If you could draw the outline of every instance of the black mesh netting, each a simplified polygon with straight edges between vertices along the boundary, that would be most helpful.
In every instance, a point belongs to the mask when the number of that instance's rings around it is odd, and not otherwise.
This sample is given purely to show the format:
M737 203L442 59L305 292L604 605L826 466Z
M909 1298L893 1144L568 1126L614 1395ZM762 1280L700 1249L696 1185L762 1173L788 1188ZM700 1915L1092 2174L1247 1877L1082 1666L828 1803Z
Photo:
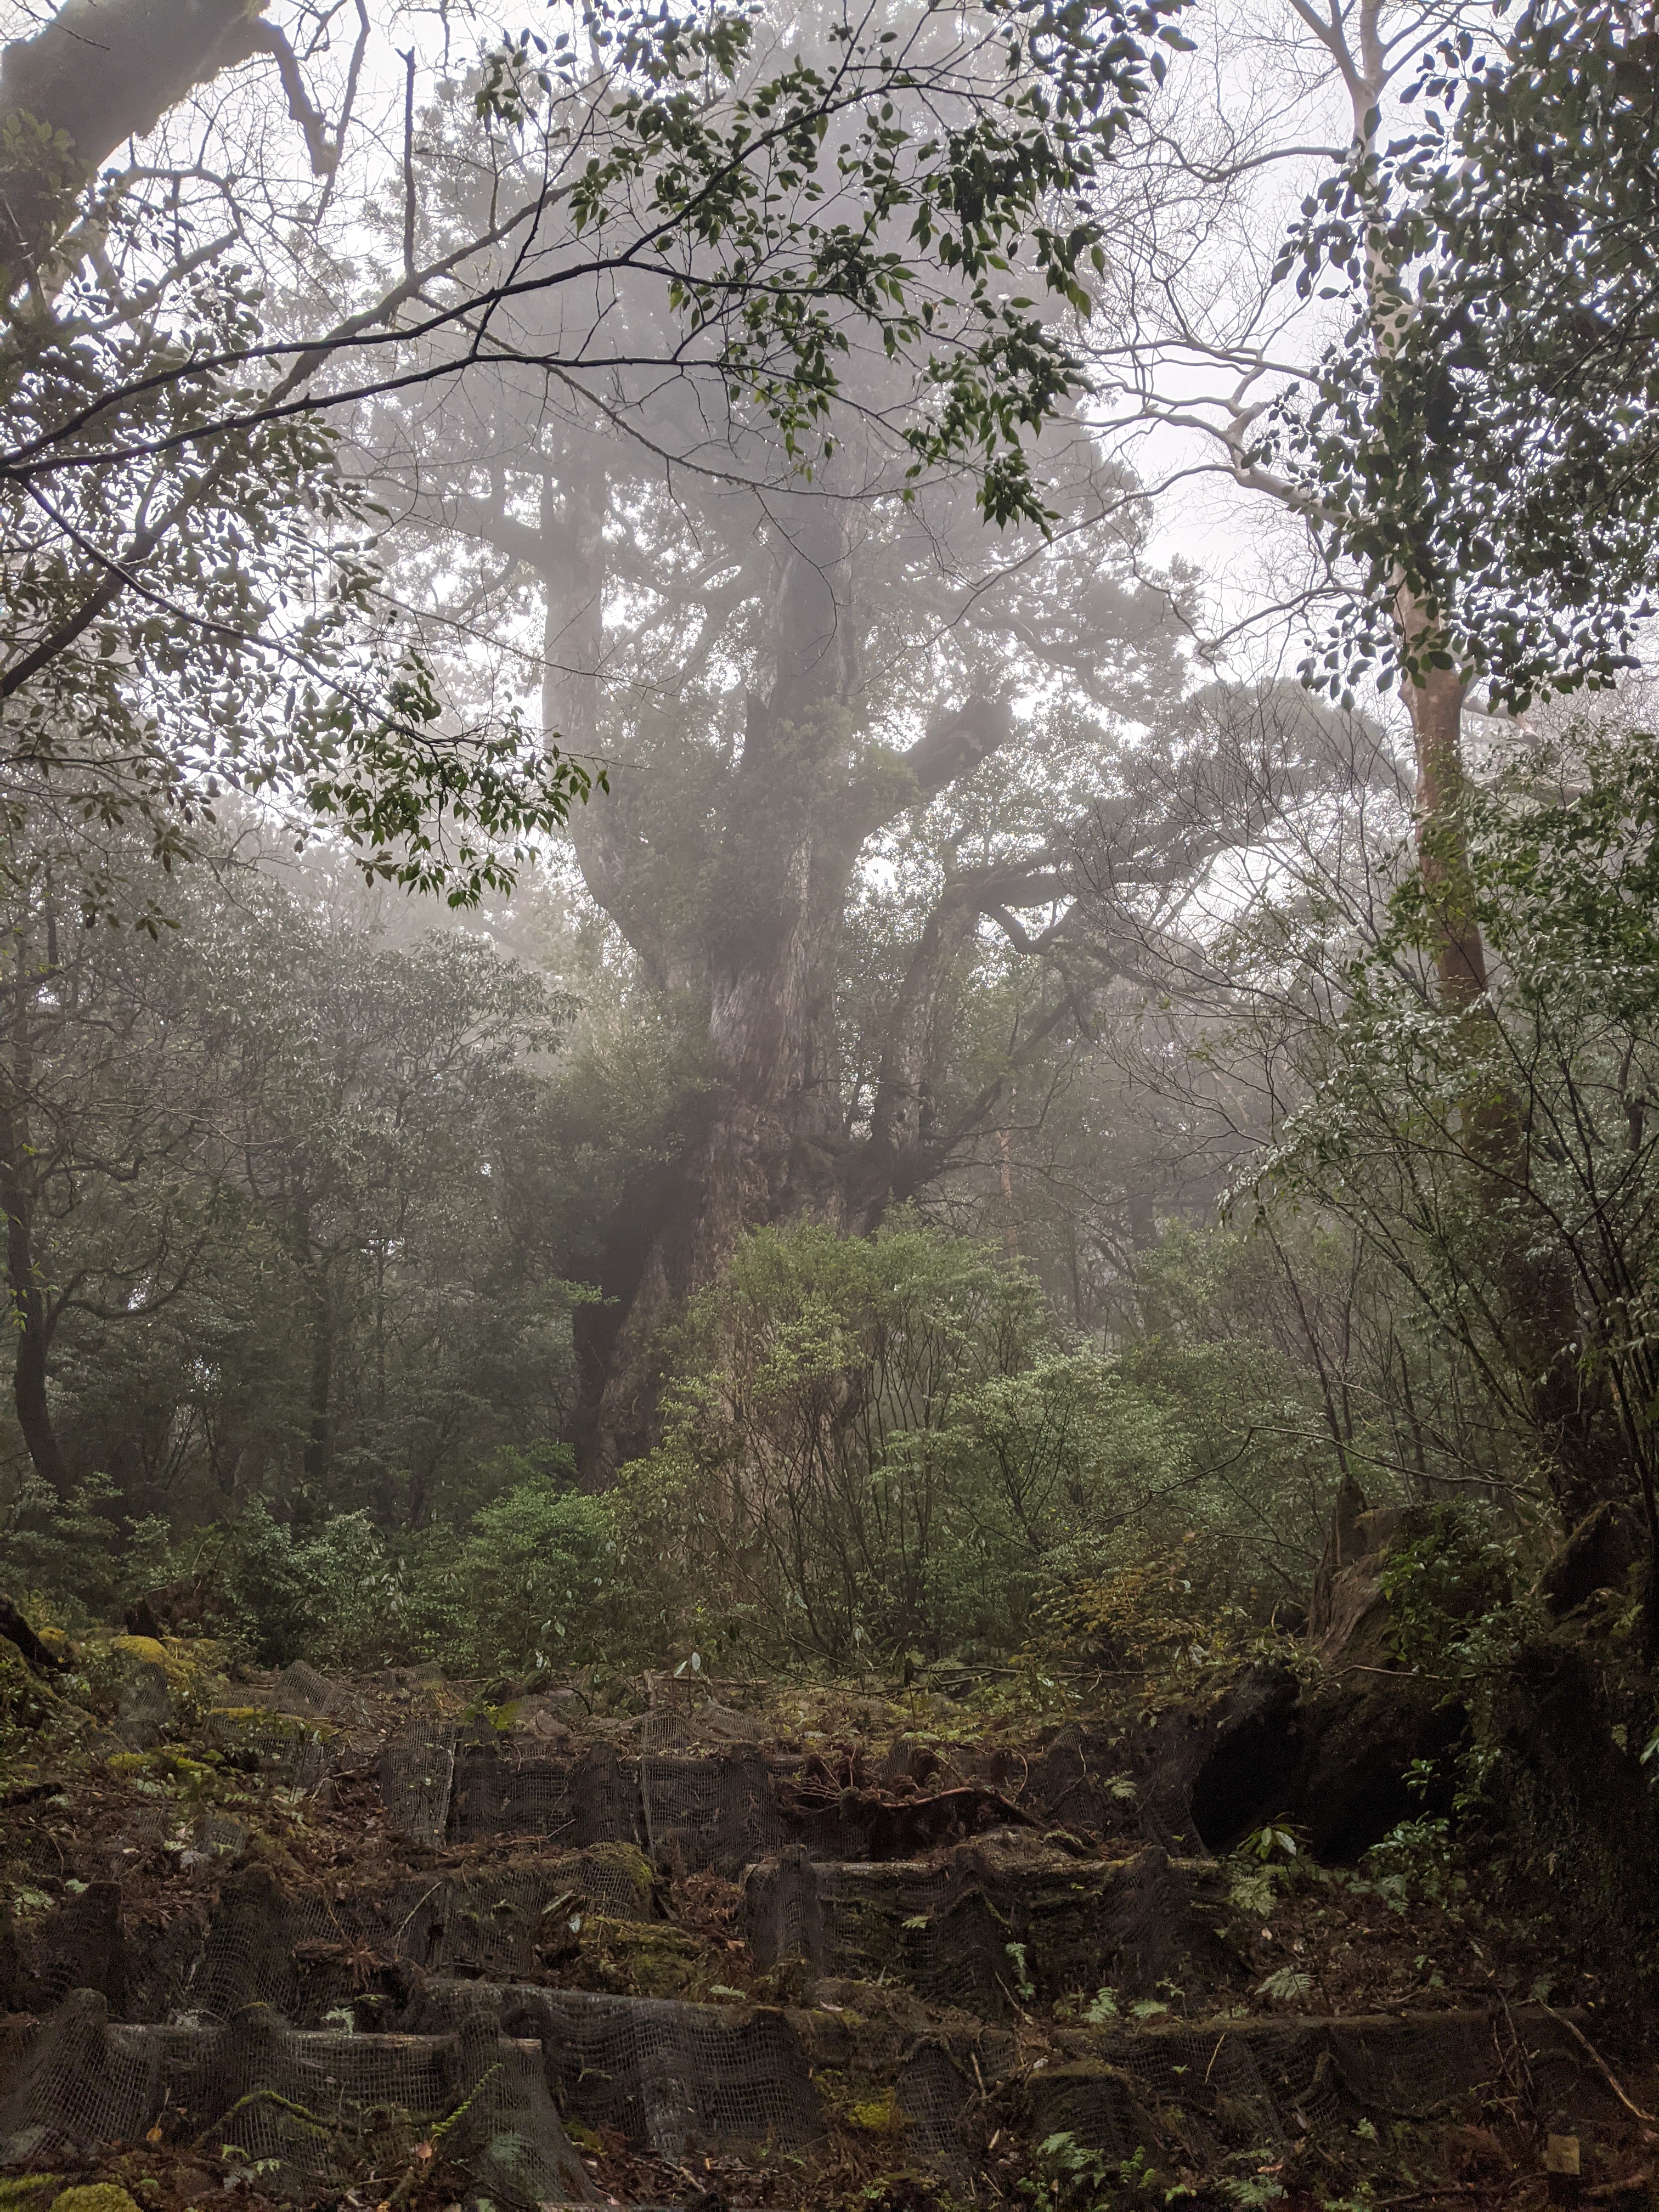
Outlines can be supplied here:
M349 2021L366 1997L384 2001L411 1969L503 1981L537 1972L571 1950L589 1914L616 1920L644 1920L654 1910L650 1869L636 1847L612 1843L473 1873L435 1873L349 1887L337 1881L283 1888L266 1868L244 1868L226 1875L216 1899L159 1923L124 1923L118 1885L100 1882L26 1923L13 1925L0 1945L0 2008L43 2013L77 1987L100 1990L121 2017L158 2022L226 2019L248 2003L269 2004L301 2026L321 2026L334 2014Z
M451 2030L440 2035L346 2035L296 2030L264 2008L252 2008L228 2025L193 2027L112 2025L102 1997L80 1991L33 2038L0 2094L0 2164L23 2165L57 2154L85 2154L110 2142L142 2140L153 2126L220 2153L229 2145L291 2189L312 2193L372 2176L396 2181L421 2143L469 2168L479 2192L513 2206L592 2197L592 2188L565 2134L538 2046L501 2037L490 2008L459 2012Z
M1066 2130L1115 2159L1129 2158L1139 2148L1179 2141L1200 2162L1240 2147L1271 2147L1359 2121L1427 2120L1487 2088L1506 2094L1523 2077L1535 2108L1592 2117L1609 2107L1609 2094L1563 2021L1540 2010L1346 2019L1255 2020L1099 2033L1087 2040L1087 2054L1032 2073L1024 2087L1036 2126L1046 2131Z
M310 2187L392 2167L436 2128L505 2203L551 2200L566 2148L560 2117L619 2131L636 2148L677 2158L702 2149L807 2148L837 2113L861 2129L889 2129L911 2160L949 2168L975 2154L1000 2096L1012 2095L1042 2134L1064 2130L1115 2159L1176 2144L1199 2160L1369 2120L1425 2119L1524 2075L1537 2108L1594 2118L1607 2100L1565 2024L1547 2014L1460 2013L1350 2021L1242 2020L1066 2036L1065 2054L1021 2071L1012 2036L961 2016L959 2027L884 2021L824 2006L805 2011L698 2004L428 1977L414 1989L396 2035L295 2029L269 2006L247 2006L228 2022L112 2027L102 1996L75 1992L33 2038L0 2094L0 2164L141 2136L165 2111L169 2129L276 2161L286 2178Z
M631 1756L608 1744L592 1745L571 1756L550 1755L531 1738L490 1746L461 1745L429 1726L410 1729L387 1744L380 1763L382 1789L393 1828L420 1841L466 1843L505 1834L534 1834L577 1847L611 1839L637 1842L657 1860L683 1868L709 1868L728 1877L788 1839L773 1789L775 1765L751 1747L707 1756L658 1747L657 1730L642 1729L641 1751Z
M649 1917L653 1906L650 1870L636 1848L613 1843L478 1874L420 1876L347 1893L322 1885L286 1893L261 1869L230 1875L204 1928L175 1948L164 1965L165 1979L145 1993L144 2008L153 2018L200 2014L223 2018L248 2002L269 2003L301 2024L318 2024L372 1991L398 1985L397 1967L500 1981L538 1970L569 1950L588 1914L629 1921Z
M619 2128L633 2144L675 2158L704 2148L803 2150L823 2136L830 2114L877 2115L910 2158L925 2164L958 2166L973 2147L965 2124L970 2107L983 2101L977 2083L999 2078L1012 2063L1014 2045L1006 2033L964 2021L954 2033L849 2017L844 2013L687 2003L522 1986L497 1992L502 2033L541 2043L561 2109L588 2128ZM429 2030L441 2027L458 1994L475 2002L481 1993L428 1983L410 2017Z
M854 1979L900 1981L932 2002L997 2018L1022 2003L1110 1985L1131 1996L1198 1969L1206 1987L1222 1990L1242 1978L1239 1963L1216 1930L1228 1913L1224 1878L1212 1863L1173 1861L1155 1845L1121 1861L1080 1860L1019 1829L976 1838L934 1860L828 1864L812 1862L798 1847L749 1868L743 1893L745 1932L762 1966L799 1954L817 1972Z
M704 2146L751 2149L765 2145L800 2146L822 2134L823 2120L807 2059L787 2015L775 2009L756 2010L522 1986L495 1992L502 2032L540 2041L561 2107L589 2128L619 2127L634 2144L673 2157ZM435 1982L423 1992L419 2018L435 2027L470 1993Z

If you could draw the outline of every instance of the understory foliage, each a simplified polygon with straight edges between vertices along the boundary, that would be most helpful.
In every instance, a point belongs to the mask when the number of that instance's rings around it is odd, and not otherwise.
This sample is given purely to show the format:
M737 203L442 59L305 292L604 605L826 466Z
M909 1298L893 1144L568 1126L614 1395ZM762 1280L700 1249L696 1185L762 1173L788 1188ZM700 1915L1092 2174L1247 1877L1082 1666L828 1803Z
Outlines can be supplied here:
M642 1577L652 1558L675 1562L664 1589L664 1628L822 1663L1008 1653L1062 1601L1182 1542L1193 1521L1228 1528L1231 1565L1210 1595L1263 1609L1273 1491L1294 1486L1290 1467L1307 1425L1287 1417L1295 1393L1261 1347L1253 1382L1228 1405L1220 1395L1233 1381L1209 1345L1172 1329L1121 1355L1066 1344L1030 1274L989 1245L954 1237L902 1214L867 1240L844 1240L817 1226L750 1238L720 1285L697 1302L679 1336L665 1445L629 1471L614 1498ZM1237 1413L1251 1406L1280 1430L1238 1486ZM1316 1546L1317 1501L1302 1525L1279 1526L1299 1580Z
M1225 1226L1169 1222L1120 1277L1113 1329L1079 1329L1054 1291L1053 1249L960 1233L918 1205L859 1238L817 1223L754 1231L661 1342L661 1442L605 1486L585 1486L568 1442L586 1299L559 1266L620 1169L645 1178L675 1141L650 1031L550 990L482 937L382 941L362 916L260 882L210 915L161 1050L121 1011L173 973L171 948L125 939L59 967L60 989L152 1057L142 1120L119 1119L58 998L31 982L34 1081L27 1212L61 1480L14 1449L0 1502L0 1578L96 1616L172 1579L201 1584L255 1656L348 1666L419 1657L479 1674L700 1660L899 1673L943 1659L1102 1674L1209 1660L1298 1616L1343 1472L1376 1503L1483 1500L1492 1526L1397 1566L1402 1622L1471 1589L1476 1613L1549 1542L1553 1446L1507 1286L1518 1255L1552 1254L1571 1283L1574 1336L1554 1349L1583 1412L1596 1495L1643 1505L1654 1470L1652 1334L1659 1027L1651 823L1659 819L1659 768L1651 740L1589 738L1465 797L1471 885L1504 984L1480 1008L1453 1017L1436 1004L1421 897L1409 881L1349 962L1335 1018L1299 1032L1299 1103ZM165 1177L123 1175L120 1146L143 1141ZM602 1128L622 1076L633 1085L631 1115ZM283 989L289 1018L273 1030L264 1010ZM1438 1673L1442 1651L1401 1653Z
M1370 1261L1385 1270L1428 1324L1456 1346L1507 1436L1488 1470L1499 1486L1535 1487L1539 1472L1571 1516L1601 1498L1639 1498L1651 1519L1658 1459L1653 1296L1659 1264L1659 938L1654 928L1659 750L1650 735L1590 733L1541 752L1463 799L1469 901L1502 983L1470 1012L1450 1012L1437 1002L1430 975L1435 918L1415 876L1394 897L1386 927L1351 963L1340 1017L1310 1037L1307 1099L1269 1161L1277 1186L1350 1223ZM1559 1437L1540 1413L1540 1374L1553 1370L1570 1385L1581 1434L1576 1468L1556 1465ZM1543 1284L1564 1286L1554 1311L1544 1311Z
M35 1482L19 1483L0 1528L0 1571L96 1613L179 1578L212 1589L254 1657L362 1666L388 1656L426 1656L482 1672L740 1650L757 1662L890 1666L957 1654L986 1656L1072 1643L1085 1662L1115 1663L1104 1623L1137 1619L1133 1662L1160 1641L1150 1615L1180 1585L1198 1626L1170 1614L1176 1641L1212 1640L1218 1620L1260 1620L1312 1569L1322 1506L1314 1411L1265 1346L1243 1361L1203 1337L1200 1309L1123 1355L1066 1343L1034 1277L994 1249L902 1214L871 1239L843 1239L823 1227L754 1234L676 1334L665 1443L598 1498L578 1491L568 1452L508 1444L442 1483L420 1521L369 1505L317 1514L304 1487L249 1501L217 1523L141 1515L108 1478L86 1480L62 1501ZM1247 1390L1265 1437L1241 1485L1234 1423Z
M301 1656L343 1667L420 1656L478 1673L734 1651L757 1663L887 1667L1031 1650L1055 1662L1139 1665L1170 1644L1206 1647L1304 1583L1317 1549L1324 1486L1308 1451L1317 1422L1288 1370L1260 1345L1246 1366L1178 1322L1123 1354L1065 1343L1033 1276L993 1247L900 1215L870 1240L846 1240L819 1226L754 1234L678 1333L665 1443L597 1498L578 1491L568 1455L544 1447L499 1452L414 1528L365 1510L315 1516L300 1492L278 1513L257 1494L224 1526L172 1539L159 1516L133 1527L107 1479L61 1504L34 1486L20 1492L0 1532L3 1571L16 1583L105 1611L161 1583L196 1579L223 1597L225 1625L267 1664ZM1248 1389L1266 1437L1243 1474L1235 1422Z

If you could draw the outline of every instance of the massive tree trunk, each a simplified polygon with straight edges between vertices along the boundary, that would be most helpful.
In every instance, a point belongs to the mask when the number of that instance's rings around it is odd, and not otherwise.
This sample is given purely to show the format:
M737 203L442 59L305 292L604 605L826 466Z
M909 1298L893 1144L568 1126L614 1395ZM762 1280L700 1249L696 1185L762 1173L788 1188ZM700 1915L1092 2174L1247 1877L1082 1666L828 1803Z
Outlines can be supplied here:
M597 1271L604 1301L581 1309L574 1323L584 1398L576 1439L591 1480L650 1443L657 1403L656 1340L690 1293L715 1279L745 1229L811 1216L861 1233L936 1167L956 1133L934 1128L928 1105L944 1048L938 1010L982 915L1060 887L1053 871L1006 868L951 880L921 931L887 1019L870 1128L850 1129L837 1046L836 983L843 929L860 853L870 836L908 807L939 794L1010 739L1016 723L1006 702L978 699L941 718L903 755L862 750L855 632L856 505L806 491L772 503L764 536L771 555L769 684L748 701L741 750L696 799L711 822L700 890L666 900L649 841L631 812L624 763L614 793L576 811L570 834L587 888L637 954L647 983L688 1012L706 1041L707 1078L682 1152L628 1192ZM509 514L504 484L447 513L534 574L545 593L541 712L549 739L580 756L602 752L600 707L606 681L607 482L590 443L575 460L547 466L533 522ZM995 1085L967 1117L975 1125L995 1107Z
M767 698L753 702L727 807L720 860L720 900L706 934L708 1040L714 1073L705 1132L688 1150L612 1351L593 1437L598 1464L610 1468L647 1442L655 1398L654 1340L688 1292L715 1279L745 1228L812 1212L839 1218L839 1164L846 1146L834 1024L836 951L858 844L847 818L856 681L849 523L836 502L802 502L782 554L777 597L775 678Z

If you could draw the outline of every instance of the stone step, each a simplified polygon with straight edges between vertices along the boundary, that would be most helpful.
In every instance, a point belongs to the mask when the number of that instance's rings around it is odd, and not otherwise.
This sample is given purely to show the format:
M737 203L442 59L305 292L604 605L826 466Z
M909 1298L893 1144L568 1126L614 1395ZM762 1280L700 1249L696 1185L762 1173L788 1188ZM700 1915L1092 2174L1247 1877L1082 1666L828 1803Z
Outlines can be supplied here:
M457 2008L441 2033L342 2034L293 2028L264 2007L252 2007L228 2024L164 2027L112 2023L100 1994L79 1990L21 2039L0 2097L0 2166L26 2166L52 2158L89 2156L107 2142L140 2143L158 2126L167 2139L223 2154L227 2145L288 2191L311 2195L373 2179L390 2190L409 2169L419 2145L469 2168L479 2193L520 2207L557 2198L591 2200L595 2192L565 2133L538 2044L500 2035L490 2008Z
M928 2001L997 2019L1070 1996L1089 2002L1107 1989L1125 2006L1169 1991L1172 2006L1201 1991L1213 1999L1243 1992L1250 1980L1248 1958L1230 1931L1240 1915L1229 1899L1227 1872L1207 1861L1175 1861L1156 1844L1112 1861L1055 1847L1029 1829L1000 1829L927 1861L837 1863L814 1862L799 1846L749 1868L743 1888L743 1927L757 1965L767 1969L798 1955L812 1976L902 1983Z

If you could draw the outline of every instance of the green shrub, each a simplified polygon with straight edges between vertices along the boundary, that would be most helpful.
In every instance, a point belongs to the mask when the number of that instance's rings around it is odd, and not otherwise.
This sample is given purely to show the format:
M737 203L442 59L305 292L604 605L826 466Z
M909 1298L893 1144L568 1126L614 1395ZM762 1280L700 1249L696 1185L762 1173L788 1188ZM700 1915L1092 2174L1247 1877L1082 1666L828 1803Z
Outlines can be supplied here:
M334 1516L312 1534L298 1534L272 1516L263 1500L255 1498L238 1524L222 1573L230 1607L230 1626L264 1665L281 1665L302 1658L323 1667L371 1666L395 1656L403 1637L401 1580L383 1539L366 1512Z
M104 1476L95 1474L74 1485L62 1498L28 1467L23 1468L9 1497L0 1497L0 1589L45 1592L74 1615L88 1621L106 1615L124 1590L124 1542L114 1487Z
M425 1544L413 1577L410 1607L420 1644L430 1656L458 1671L493 1671L576 1662L594 1656L613 1620L614 1553L610 1541L610 1515L604 1501L563 1489L544 1476L519 1484L476 1513L465 1532L441 1531Z
M1431 1675L1451 1675L1466 1659L1470 1642L1509 1602L1510 1593L1509 1553L1494 1533L1491 1518L1474 1509L1455 1504L1413 1509L1408 1540L1388 1552L1381 1569L1380 1583L1391 1611L1390 1640L1401 1662Z

